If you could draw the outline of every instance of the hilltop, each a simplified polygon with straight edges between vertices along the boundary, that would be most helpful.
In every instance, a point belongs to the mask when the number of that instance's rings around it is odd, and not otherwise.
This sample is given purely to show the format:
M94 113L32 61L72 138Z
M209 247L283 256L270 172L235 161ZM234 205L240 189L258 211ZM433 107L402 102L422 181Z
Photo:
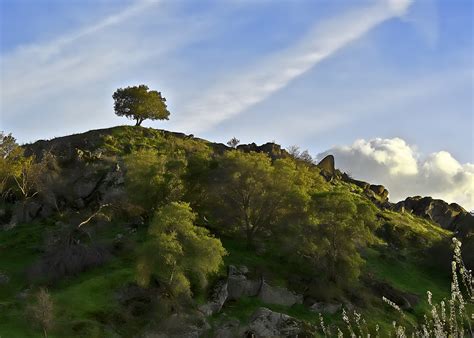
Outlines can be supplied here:
M337 158L329 156L317 164L274 143L229 146L180 133L141 127L121 126L35 142L23 146L25 156L33 158L41 170L32 194L23 199L13 192L6 194L0 206L0 336L36 337L40 331L25 324L23 319L38 287L47 286L55 307L56 318L50 336L126 337L189 336L229 337L254 334L258 336L315 334L321 314L328 325L342 325L341 314L343 308L363 314L371 330L377 325L388 332L399 315L381 300L385 296L407 311L408 321L417 322L429 308L425 295L429 289L437 302L450 294L451 237L462 239L466 265L472 266L474 217L460 206L429 198L411 197L394 205L389 200L389 191L381 185L360 181L337 169ZM169 257L176 257L169 283L165 277ZM179 271L180 284L170 282ZM180 250L185 253L178 256L169 243ZM140 266L147 266L144 278ZM168 227L174 228L170 232L160 233Z

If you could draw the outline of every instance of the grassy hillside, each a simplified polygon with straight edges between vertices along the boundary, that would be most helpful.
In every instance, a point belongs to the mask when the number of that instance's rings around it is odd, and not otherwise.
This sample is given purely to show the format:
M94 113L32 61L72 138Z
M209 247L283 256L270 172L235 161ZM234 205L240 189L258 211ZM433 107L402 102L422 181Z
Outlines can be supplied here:
M29 307L34 304L36 291L42 286L48 287L54 306L54 323L48 337L132 337L155 331L171 318L169 312L162 310L161 297L157 302L155 295L163 288L159 281L143 289L140 297L127 299L127 289L136 287L137 261L149 239L148 228L154 217L141 206L129 202L127 186L130 165L126 157L142 149L151 149L166 159L165 187L176 183L170 173L178 172L183 184L180 199L189 203L196 214L196 226L206 228L221 241L227 252L219 271L209 275L207 287L201 290L191 284L193 295L179 311L194 316L199 306L206 303L216 282L226 278L228 265L248 267L248 278L263 279L271 286L285 288L303 296L303 303L290 306L265 303L258 297L247 296L225 302L222 309L208 317L209 328L202 335L213 336L218 326L233 317L244 326L256 309L263 307L292 316L314 326L320 323L319 314L311 311L310 305L317 301L341 304L362 314L371 328L378 324L382 330L390 330L392 321L399 319L399 314L381 300L384 292L415 300L407 310L408 321L417 322L430 308L426 300L426 291L432 291L434 302L450 296L449 267L433 268L428 252L433 245L453 236L453 232L441 228L432 222L405 212L397 212L371 198L358 186L341 178L340 173L327 180L319 167L294 158L276 145L255 149L266 153L273 167L280 158L290 158L299 176L295 180L311 180L311 191L296 191L313 200L318 193L336 194L374 210L375 223L366 246L355 248L362 260L360 275L349 284L328 283L323 270L316 270L310 261L302 260L290 251L299 252L301 237L305 230L305 223L292 227L302 215L282 216L271 229L264 228L252 245L216 210L222 201L214 201L211 197L213 189L208 182L222 165L222 155L233 150L225 146L181 134L138 127L116 127L25 145L27 155L35 154L37 160L46 157L44 150L53 154L59 175L53 181L55 187L46 189L35 197L43 207L34 215L0 231L0 272L9 277L8 283L0 284L0 337L42 337L43 331L29 319ZM96 212L98 205L107 205L104 212L82 227L87 235L81 234L76 243L89 247L98 245L109 253L103 262L54 279L32 276L31 269L49 254L64 229L85 220ZM20 199L10 198L2 202L3 214L14 215ZM326 323L344 326L339 309L335 314L323 314ZM57 209L47 205L52 199ZM323 219L320 214L316 213L312 218ZM180 171L180 163L184 163L185 171ZM243 146L241 152L252 150ZM289 241L293 250L286 249ZM113 172L122 175L116 179Z

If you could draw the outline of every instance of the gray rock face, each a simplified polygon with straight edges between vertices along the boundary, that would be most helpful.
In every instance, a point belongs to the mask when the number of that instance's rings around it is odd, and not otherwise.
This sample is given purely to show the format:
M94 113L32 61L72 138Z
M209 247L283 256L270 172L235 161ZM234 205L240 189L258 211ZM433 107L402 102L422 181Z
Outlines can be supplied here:
M429 219L438 224L443 228L451 230L456 230L460 227L474 227L474 217L456 203L449 204L442 200L425 197L416 196L414 197L409 197L403 201L397 203L393 208L397 211L402 211L409 212L421 217Z
M388 201L389 191L382 185L375 185L362 181L351 178L348 174L344 173L341 177L343 181L348 182L357 186L363 189L365 195L371 199L375 203L384 206L388 206Z
M264 302L270 304L274 304L286 306L291 306L295 304L302 304L303 300L303 295L298 295L290 291L285 288L279 287L273 287L263 281L258 297Z
M272 142L269 142L260 146L259 146L254 143L238 145L236 149L246 152L260 152L265 153L270 156L273 160L281 158L284 158L289 156L287 152L283 149L281 149L281 146Z
M27 202L19 202L15 203L13 210L12 219L9 223L14 223L29 222L37 216L41 210L41 204L34 201Z
M91 175L93 177L85 177L75 183L73 187L73 191L74 195L81 199L85 199L93 193L96 188L99 184L99 178L94 177Z
M148 332L143 335L144 338L196 338L203 337L211 328L210 324L207 321L202 315L186 314L173 314L167 318L166 322L162 323L159 327L154 330Z
M388 191L383 185L369 185L369 189L377 196L378 196L381 201L387 201L388 199L389 192Z
M267 308L259 308L251 316L246 334L253 334L257 337L281 337L296 336L302 332L302 322L292 317L282 313L274 312Z
M404 310L411 310L419 303L420 299L418 295L402 291L395 288L389 284L383 281L377 280L373 278L365 277L363 280L364 284L371 288L373 292L381 297L385 297L389 299L399 306Z
M260 290L263 281L251 280L247 279L246 274L248 270L246 267L244 269L240 269L232 265L230 265L228 269L228 279L227 283L228 299L235 300L247 296L251 297L253 296L257 296Z
M240 322L236 319L231 319L221 324L215 329L214 338L233 338L241 335L239 331L240 331Z
M244 297L253 297L257 296L264 302L270 304L274 304L287 306L291 306L295 304L302 304L303 300L303 295L298 295L282 287L274 287L265 282L263 279L257 280L251 280L247 278L248 269L244 266L238 268L231 265L229 268L227 284L227 290L228 292L227 299L234 300Z
M328 155L322 159L317 165L317 167L318 167L322 170L323 174L325 174L332 177L334 175L335 171L335 163L334 156L332 155Z
M228 284L225 280L218 283L214 289L209 302L205 304L200 306L199 309L204 315L209 316L220 311L228 297Z
M313 304L310 308L310 310L315 312L322 313L330 314L334 314L341 310L343 304L331 303L318 302Z

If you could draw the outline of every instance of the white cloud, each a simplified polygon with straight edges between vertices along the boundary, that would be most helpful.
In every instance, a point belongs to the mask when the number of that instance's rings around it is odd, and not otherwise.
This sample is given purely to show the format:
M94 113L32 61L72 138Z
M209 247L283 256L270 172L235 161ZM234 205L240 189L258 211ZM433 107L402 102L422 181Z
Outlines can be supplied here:
M429 196L442 199L448 202L455 202L470 210L474 210L474 164L469 163L461 164L448 152L444 151L433 153L424 158L417 152L415 147L408 144L402 139L398 138L386 139L377 138L368 141L363 139L355 141L351 146L336 146L323 153L319 154L318 159L330 153L335 156L336 166L342 170L350 173L353 177L373 183L383 184L389 189L391 201L397 201L413 195Z
M362 140L356 140L351 147L343 147L344 150L355 155L359 154L370 159L379 165L387 167L390 175L412 175L418 173L417 163L414 155L414 151L407 145L405 141L399 138L387 139L376 138L376 139L368 141Z
M296 43L283 51L265 58L249 69L245 70L221 80L218 85L210 89L184 108L183 119L177 123L180 128L197 132L208 129L229 118L264 100L278 90L288 85L292 80L305 73L314 66L340 49L362 36L377 25L391 18L404 14L410 6L411 0L388 0L375 2L371 6L351 10L336 17L319 23L314 27L301 39Z

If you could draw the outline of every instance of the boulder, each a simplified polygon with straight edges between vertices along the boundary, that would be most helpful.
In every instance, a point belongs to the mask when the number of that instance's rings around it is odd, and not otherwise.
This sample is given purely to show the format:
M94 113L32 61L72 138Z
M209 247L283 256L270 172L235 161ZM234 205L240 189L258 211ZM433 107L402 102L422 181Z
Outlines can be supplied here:
M175 313L170 316L155 329L144 334L143 337L150 338L197 338L206 336L211 327L207 320L202 315L190 313L185 313L177 314Z
M230 265L228 269L228 278L227 282L228 300L234 300L238 299L242 297L257 296L259 292L261 287L262 281L254 280L248 280L246 274L242 271L249 271L246 267L240 269L232 265Z
M388 200L389 191L382 185L370 185L369 188L380 200L384 202Z
M334 175L335 171L335 163L334 156L332 155L328 155L322 159L317 165L322 171L323 173L328 175L332 177Z
M214 338L233 338L239 336L240 327L240 323L239 320L235 319L230 319L226 321L225 321L217 326L214 330Z
M27 201L25 202L18 202L14 205L12 213L12 219L9 223L18 223L29 222L36 218L40 212L42 207L40 203L33 201Z
M86 199L95 191L97 187L100 182L100 178L91 177L89 178L86 177L76 182L75 183L72 190L74 195L81 199Z
M314 312L329 314L334 314L341 310L342 308L342 304L338 303L331 303L317 302L310 306L310 310Z
M251 317L246 332L246 336L253 335L257 337L280 337L297 336L303 332L303 324L301 321L282 313L274 312L267 308L262 307L256 310Z
M291 306L295 304L302 304L303 300L303 295L298 295L282 287L273 287L265 282L263 282L259 292L258 297L265 303L270 304L274 304L286 306Z
M211 295L209 302L200 306L199 309L204 315L209 316L219 312L224 304L228 297L228 285L227 281L221 281L216 284Z
M341 177L343 181L353 184L361 188L366 196L370 198L372 201L380 206L387 207L388 201L389 191L382 185L373 185L363 181L358 180L351 178L348 174L344 173Z
M364 283L374 291L374 293L381 297L385 297L399 306L402 310L410 310L414 308L419 302L420 298L418 295L402 291L395 288L386 282L374 279L373 277L368 276L363 279Z

